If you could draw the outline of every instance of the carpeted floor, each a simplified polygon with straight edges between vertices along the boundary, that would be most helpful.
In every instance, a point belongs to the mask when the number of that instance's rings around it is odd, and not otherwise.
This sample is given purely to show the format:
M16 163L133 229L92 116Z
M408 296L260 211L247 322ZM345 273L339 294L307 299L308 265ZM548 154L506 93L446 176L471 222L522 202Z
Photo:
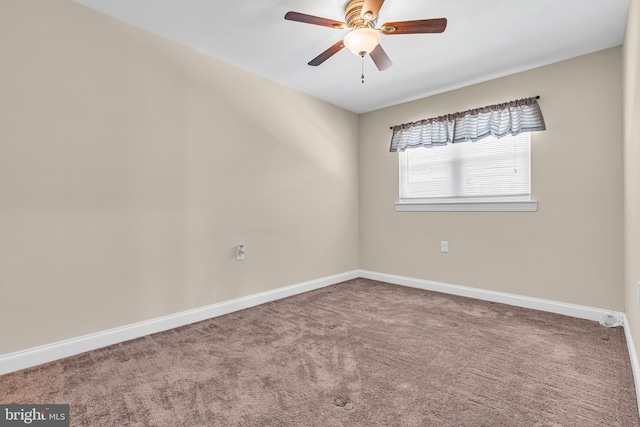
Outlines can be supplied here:
M366 280L357 279L271 303L6 375L0 377L0 403L70 403L72 426L402 426L640 426L630 363L622 328L605 328L595 322Z

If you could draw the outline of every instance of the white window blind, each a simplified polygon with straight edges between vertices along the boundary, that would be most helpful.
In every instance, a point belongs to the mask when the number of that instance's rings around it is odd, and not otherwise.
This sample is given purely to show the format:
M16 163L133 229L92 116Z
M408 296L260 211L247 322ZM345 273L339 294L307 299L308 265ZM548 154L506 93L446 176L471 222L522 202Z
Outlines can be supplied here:
M526 132L513 136L509 135L501 138L487 137L474 142L468 142L430 148L419 147L399 153L400 185L400 203L431 202L453 201L457 202L491 200L528 200L530 196L530 133Z

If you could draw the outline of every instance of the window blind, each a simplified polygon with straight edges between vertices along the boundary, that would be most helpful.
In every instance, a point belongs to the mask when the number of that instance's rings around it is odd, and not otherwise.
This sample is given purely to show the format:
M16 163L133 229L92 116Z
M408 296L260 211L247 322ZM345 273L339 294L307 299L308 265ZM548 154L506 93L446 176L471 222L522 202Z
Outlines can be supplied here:
M400 203L419 200L432 201L442 199L472 199L528 197L530 193L530 133L521 133L516 136L508 136L503 138L487 137L477 142L464 144L454 144L438 148L420 148L399 153L400 179Z

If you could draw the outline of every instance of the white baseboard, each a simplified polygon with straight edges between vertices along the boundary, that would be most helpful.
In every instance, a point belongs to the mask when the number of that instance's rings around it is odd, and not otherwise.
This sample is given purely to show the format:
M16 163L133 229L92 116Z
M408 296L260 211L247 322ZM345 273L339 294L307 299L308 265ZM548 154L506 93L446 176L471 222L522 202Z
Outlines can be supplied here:
M153 319L104 331L0 356L0 375L38 365L144 336L219 316L316 289L360 277L359 271L355 270L350 272L334 275L232 300Z
M573 317L597 321L604 315L612 314L611 310L578 305L506 293L431 281L369 271L361 270L360 277L389 283L472 298L542 311L555 313ZM625 313L613 311L613 314L622 317Z
M630 359L631 363L632 371L636 388L636 394L638 409L640 414L640 366L637 353L635 349L634 342L631 333L628 321L626 314L625 313L624 317L624 325L625 337L628 349Z

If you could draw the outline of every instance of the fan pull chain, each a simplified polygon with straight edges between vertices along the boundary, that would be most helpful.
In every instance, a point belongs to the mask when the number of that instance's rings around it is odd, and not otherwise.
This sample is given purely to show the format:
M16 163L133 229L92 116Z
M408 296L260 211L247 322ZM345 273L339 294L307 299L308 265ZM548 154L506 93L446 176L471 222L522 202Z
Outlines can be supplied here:
M362 69L361 77L361 81L364 85L364 77L365 79L364 71L364 54L361 55L362 62L362 66L361 71Z

